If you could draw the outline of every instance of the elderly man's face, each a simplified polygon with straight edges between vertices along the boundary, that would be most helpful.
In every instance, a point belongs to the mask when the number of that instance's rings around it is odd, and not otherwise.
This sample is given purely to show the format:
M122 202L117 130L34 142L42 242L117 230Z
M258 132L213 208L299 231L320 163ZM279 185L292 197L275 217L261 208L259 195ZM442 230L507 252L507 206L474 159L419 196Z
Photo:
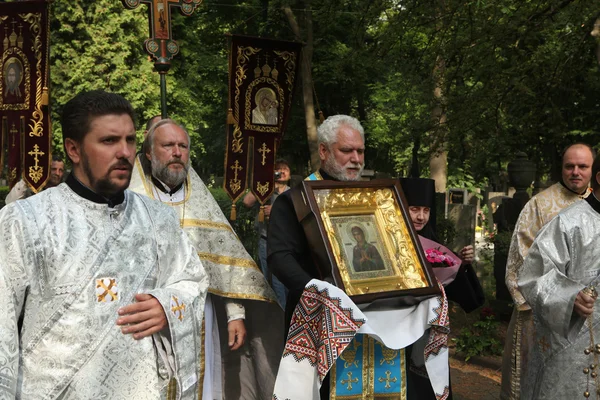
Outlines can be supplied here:
M183 182L187 175L189 164L189 143L187 135L183 129L174 124L169 123L156 129L154 133L151 154L146 155L152 164L152 174L168 186L174 188Z
M323 143L320 144L319 153L324 170L333 177L341 181L352 181L359 180L362 171L364 167L364 153L365 147L360 132L346 125L342 125L337 132L337 140L328 147Z

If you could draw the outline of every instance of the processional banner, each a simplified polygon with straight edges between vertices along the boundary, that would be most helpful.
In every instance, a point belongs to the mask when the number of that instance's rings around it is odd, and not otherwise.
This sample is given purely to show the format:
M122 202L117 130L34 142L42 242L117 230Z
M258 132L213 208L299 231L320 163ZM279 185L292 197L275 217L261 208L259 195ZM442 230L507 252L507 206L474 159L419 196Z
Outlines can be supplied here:
M287 123L300 62L301 43L233 35L231 39L229 75L229 106L227 120L227 144L225 156L224 188L234 203L239 199L248 186L261 206L260 218L263 214L264 205L274 191L274 162L276 158L277 147L283 135ZM235 219L235 204L233 204L231 219Z
M48 104L48 88L49 82L48 65L49 33L47 1L28 1L24 2L0 3L0 35L1 39L0 88L0 114L1 118L0 153L0 174L5 163L4 154L6 148L8 170L7 175L10 188L22 177L35 193L40 191L48 181L51 159L51 137Z

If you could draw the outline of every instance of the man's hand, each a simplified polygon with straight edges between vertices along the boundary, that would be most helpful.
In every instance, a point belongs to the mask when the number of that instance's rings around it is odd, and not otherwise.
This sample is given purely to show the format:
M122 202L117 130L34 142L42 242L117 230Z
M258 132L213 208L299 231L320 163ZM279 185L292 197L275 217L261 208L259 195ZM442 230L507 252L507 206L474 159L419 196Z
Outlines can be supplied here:
M462 248L459 254L459 256L463 261L465 263L469 264L473 262L474 260L474 249L472 245L469 245Z
M265 206L264 207L264 213L266 217L269 217L270 215L271 210L272 206L271 205L267 205Z
M594 298L586 294L581 290L577 295L574 305L574 311L579 315L584 318L586 318L592 314L595 300Z
M230 350L234 351L237 350L244 344L247 332L245 326L243 319L237 319L229 322L227 327L228 333L229 338L228 343Z
M166 316L162 307L158 300L149 294L135 294L136 302L117 310L121 317L117 319L117 325L122 326L121 330L123 334L133 334L133 338L138 340L158 332L164 328L167 324Z

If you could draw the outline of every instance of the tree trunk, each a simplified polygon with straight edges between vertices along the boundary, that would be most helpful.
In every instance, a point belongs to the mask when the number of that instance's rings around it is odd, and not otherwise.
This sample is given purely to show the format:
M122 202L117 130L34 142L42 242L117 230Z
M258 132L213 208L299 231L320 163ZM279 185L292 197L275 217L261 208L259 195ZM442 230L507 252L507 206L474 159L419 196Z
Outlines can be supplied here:
M435 190L439 193L445 193L447 181L447 138L446 113L443 88L445 69L445 59L438 55L433 72L433 77L435 84L434 92L433 92L435 104L432 113L432 121L434 125L432 136L432 146L430 158L430 170L431 178L435 180Z
M306 11L305 18L306 44L303 49L302 55L301 68L303 99L308 143L310 155L310 167L314 172L320 167L320 159L318 153L317 129L315 111L313 96L313 85L311 67L313 51L313 36L312 15L311 11ZM291 28L295 35L299 40L303 40L299 25L290 7L285 5L284 11ZM305 0L305 9L311 10L311 0Z

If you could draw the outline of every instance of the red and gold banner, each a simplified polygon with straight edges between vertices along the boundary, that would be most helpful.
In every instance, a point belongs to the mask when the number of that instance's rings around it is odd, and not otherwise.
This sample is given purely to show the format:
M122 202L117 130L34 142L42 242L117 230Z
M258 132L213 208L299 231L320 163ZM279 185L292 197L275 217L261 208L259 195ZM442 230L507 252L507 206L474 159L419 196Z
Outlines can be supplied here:
M230 59L229 106L227 122L227 146L225 156L224 188L234 203L240 197L248 186L260 204L264 205L274 191L274 163L278 144L283 135L291 106L300 60L301 43L233 35L231 39Z
M11 187L22 177L35 193L40 191L49 179L51 160L51 140L48 105L48 52L49 48L48 1L27 1L24 2L0 3L0 110L2 135L0 135L0 173L4 163L3 156L6 150L8 161L7 177Z

